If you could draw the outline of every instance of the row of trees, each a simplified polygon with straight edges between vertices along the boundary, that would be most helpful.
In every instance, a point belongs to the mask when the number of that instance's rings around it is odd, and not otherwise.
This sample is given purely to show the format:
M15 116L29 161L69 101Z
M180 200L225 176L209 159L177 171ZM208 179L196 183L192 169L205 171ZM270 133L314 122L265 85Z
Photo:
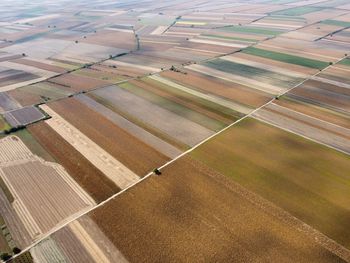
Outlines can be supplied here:
M1 260L6 261L12 258L12 255L8 253L4 252L6 253L1 253L0 258ZM20 253L21 251L22 250L17 247L14 247L12 251L15 255Z

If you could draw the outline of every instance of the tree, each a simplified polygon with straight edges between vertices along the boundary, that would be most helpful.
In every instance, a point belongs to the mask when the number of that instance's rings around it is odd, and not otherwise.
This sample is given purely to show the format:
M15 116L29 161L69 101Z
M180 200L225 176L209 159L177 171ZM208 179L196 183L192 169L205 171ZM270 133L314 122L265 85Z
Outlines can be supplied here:
M22 250L17 247L14 247L13 250L14 255L15 254L19 254L21 251Z
M159 175L161 175L162 174L160 170L156 168L156 169L153 170L154 174Z
M0 256L1 260L6 261L12 258L12 256L7 253L2 253Z

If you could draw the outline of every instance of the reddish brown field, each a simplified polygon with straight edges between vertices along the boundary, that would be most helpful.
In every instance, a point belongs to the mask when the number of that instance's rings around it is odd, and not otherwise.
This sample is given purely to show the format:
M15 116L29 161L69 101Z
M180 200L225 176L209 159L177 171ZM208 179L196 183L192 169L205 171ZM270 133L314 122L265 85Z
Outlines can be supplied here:
M315 87L320 89L325 90L342 95L350 96L350 89L327 83L315 80L309 80L304 83L304 86L309 87Z
M40 96L39 95L26 92L25 90L20 88L21 89L16 89L8 91L7 93L23 106L28 106L36 104L40 102L41 100Z
M136 48L136 40L133 33L132 32L128 33L115 31L103 30L101 30L95 34L87 36L88 37L81 42L83 42L87 43L113 47L129 50L135 50Z
M85 90L89 90L109 85L109 83L104 81L84 76L79 76L71 74L64 74L64 75L53 78L48 81L48 82L58 84L69 88L73 91L77 92Z
M114 83L132 78L139 76L142 76L146 74L146 72L135 68L130 67L120 66L119 65L114 68L111 65L110 67L104 64L98 64L100 65L95 65L88 68L77 71L75 74L79 73L84 75L87 76L95 78L104 80L109 82Z
M26 59L20 58L22 59L17 59L10 62L14 62L17 63L34 67L41 69L58 73L63 73L66 71L65 69L60 67L47 64L36 61L30 60L31 59Z
M0 58L0 62L13 60L19 58L23 57L21 56L23 55L9 55L11 56L2 57Z
M320 74L319 76L324 78L336 81L343 82L347 84L350 84L350 80L349 67L345 70L341 70L342 68L340 64L340 69L338 63L336 66L332 67L329 68Z
M258 107L264 104L271 99L270 98L269 95L262 92L256 91L248 87L238 84L229 82L208 76L195 72L186 69L187 74L184 74L171 71L165 71L160 74L162 76L173 80L177 82L183 83L183 85L187 85L195 88L202 91L207 92L230 99L237 102L254 107Z
M315 101L320 104L329 105L332 107L349 112L350 111L349 94L348 96L349 91L347 89L339 87L333 85L311 80L309 80L300 86L292 90L290 93L301 97Z
M125 193L119 196L91 213L93 219L116 246L130 262L320 262L345 262L315 242L313 238L295 228L299 227L291 224L288 220L282 220L273 213L280 210L274 207L264 207L264 201L228 180L223 176L214 172L207 167L188 158L183 158L164 169L161 176L149 178ZM254 196L257 200L247 199Z
M91 68L103 71L103 72L107 72L112 74L116 74L127 78L132 77L141 76L146 74L147 72L143 70L136 68L126 66L122 66L118 65L116 69L112 67L106 66L108 65L108 61L106 64L102 64L96 65L92 67Z
M170 159L123 130L101 115L90 109L76 99L71 98L57 102L51 103L50 107L83 133L109 153L126 166L137 174L143 176Z
M209 44L201 43L196 43L188 41L188 42L183 44L182 47L193 49L203 50L215 52L223 54L231 53L232 52L240 50L238 49L240 48L223 46ZM217 55L219 55L218 53ZM190 62L190 59L189 60Z
M41 145L65 168L73 179L77 181L88 194L97 202L103 201L120 190L115 184L111 181L99 170L93 165L50 127L45 122L41 122L37 124L29 126L28 128L30 132Z

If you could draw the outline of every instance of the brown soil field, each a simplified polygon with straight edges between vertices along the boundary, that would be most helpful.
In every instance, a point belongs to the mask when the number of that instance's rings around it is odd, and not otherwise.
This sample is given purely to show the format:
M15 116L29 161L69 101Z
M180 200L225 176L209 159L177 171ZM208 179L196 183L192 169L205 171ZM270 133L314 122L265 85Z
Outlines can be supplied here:
M332 92L327 91L310 85L307 82L302 85L292 90L290 94L296 95L302 97L300 98L310 99L317 102L317 103L324 104L326 108L328 106L329 106L337 110L343 111L350 112L350 109L349 96L343 96L339 94Z
M101 172L67 142L60 137L54 130L45 123L41 122L27 127L30 132L40 144L44 146L47 151L66 169L71 177L78 182L87 193L98 203L106 199L121 190Z
M350 89L342 87L328 83L325 83L320 81L314 80L309 80L304 83L304 86L309 87L315 87L320 89L329 91L335 93L339 94L341 97L341 95L350 96Z
M289 97L285 97L287 98L285 99L276 100L275 103L277 104L291 109L302 113L331 123L350 129L350 117L346 116L346 115L331 111L321 107L314 105L295 100L295 99Z
M23 106L28 106L36 104L40 102L41 100L40 96L38 96L38 95L26 92L24 89L18 88L20 89L16 89L8 91L7 93Z
M264 50L266 46L270 50L289 54L327 62L334 61L344 56L344 52L335 49L327 48L323 48L318 46L317 42L308 41L279 37L266 41L261 44L257 45L258 49L261 46Z
M168 42L166 39L162 39L165 37L157 38L154 36L151 38L140 37L141 50L144 52L153 52L151 51L158 52L165 52L171 47L179 45L180 44L176 42L178 41L169 40Z
M84 76L79 76L72 74L64 74L64 75L50 79L48 82L61 85L65 87L67 87L76 92L82 91L85 90L89 90L109 85L109 83L104 81Z
M43 62L34 61L29 59L25 59L21 58L22 59L18 59L11 61L13 62L25 65L32 66L37 68L54 72L59 73L64 73L66 70L63 68L56 66L48 64L42 63Z
M239 50L239 48L235 47L231 47L208 44L201 43L187 42L182 45L182 47L190 48L194 49L203 50L207 50L224 54Z
M278 208L263 207L261 198L253 195L256 200L251 199L247 191L205 166L186 157L181 159L162 170L162 175L158 177L151 177L127 192L92 212L91 216L103 231L130 262L328 262L345 262L316 243L313 238L300 231L288 221L277 217L275 213Z
M107 72L112 74L116 74L127 78L132 77L141 76L146 74L147 72L143 70L131 67L118 65L116 69L113 68L108 66L108 62L104 62L104 63L91 67L91 68L103 71L103 72Z
M294 38L302 40L313 41L314 41L334 32L342 28L342 27L338 26L322 24L321 23L317 23L307 27L300 29L296 31L292 31L283 35L285 37L290 38Z
M30 73L24 72L19 72L19 73L9 76L1 78L0 79L0 87L3 87L9 85L27 81L32 80L38 78L38 76Z
M229 82L216 78L199 73L189 70L185 70L186 74L179 73L171 71L165 71L160 74L162 76L173 80L180 83L197 89L206 92L212 93L219 96L230 99L237 102L254 107L258 107L264 104L272 98L268 94L258 91L256 91L246 86L234 83Z
M129 50L135 50L136 48L136 41L134 35L131 33L120 32L114 31L105 30L101 30L95 34L87 36L87 38L82 40L82 42L99 45L106 46L114 47Z
M141 66L153 67L159 69L166 66L170 64L168 60L151 56L145 52L141 51L137 51L122 57L118 58L118 62L119 61L125 62Z
M184 47L175 46L167 51L172 52L175 54L178 54L179 57L191 57L192 59L193 60L200 61L208 59L213 57L214 56L219 55L219 53L206 50L189 49Z
M322 77L332 80L347 83L345 84L350 84L350 79L349 66L347 69L343 70L339 69L337 64L336 66L332 67L329 68L320 74L319 76Z
M315 12L313 12L302 15L302 17L306 18L310 23L322 20L323 19L331 18L339 16L345 13L343 11L339 9L334 9L329 8Z
M90 68L85 68L74 72L73 74L79 76L88 76L88 77L96 79L105 81L110 83L114 83L127 79L127 77L117 76L119 75L108 72L105 72L92 67Z
M122 66L116 66L116 68L111 67L107 67L109 66L102 64L98 64L100 65L94 65L87 69L83 69L76 72L75 73L75 74L79 73L78 74L87 76L99 79L110 82L110 83L114 83L132 78L145 75L147 72L139 70L135 68Z
M57 102L51 103L50 107L58 113L74 126L114 157L138 175L143 176L155 168L169 160L167 157L160 153L123 130L101 115L98 114L77 100L72 98L71 98Z

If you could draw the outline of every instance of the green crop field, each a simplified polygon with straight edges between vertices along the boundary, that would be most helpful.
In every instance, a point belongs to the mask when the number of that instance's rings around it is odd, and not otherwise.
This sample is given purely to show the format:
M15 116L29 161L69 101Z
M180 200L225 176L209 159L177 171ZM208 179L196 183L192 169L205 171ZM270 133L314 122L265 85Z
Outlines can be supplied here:
M332 25L336 26L345 27L350 27L350 22L335 20L325 20L320 22L323 24Z
M33 153L37 155L47 161L53 162L57 162L56 161L43 147L39 142L35 140L35 139L32 135L27 129L22 129L24 130L20 130L13 134L20 138L30 150Z
M280 34L284 32L284 31L265 28L246 26L230 26L228 27L223 27L222 30L225 31L241 33L256 34L260 35L275 36Z
M0 131L2 131L6 130L10 128L9 124L5 121L3 117L0 115Z
M344 59L339 62L339 64L344 65L350 66L350 59L348 58Z
M324 8L319 7L303 6L301 7L297 7L273 12L270 14L277 15L295 16L299 16L314 12L316 12L321 10Z
M350 249L350 230L349 226L350 218L350 157L341 153L282 130L253 119L246 119L195 150L191 154L195 159L199 160L247 188L279 206L298 218L317 229L346 247Z
M234 40L246 42L256 42L259 40L253 39L244 38L236 37L232 37L219 35L209 34L203 34L200 36L204 36L206 37L222 39L229 40Z
M221 59L218 59L207 62L206 65L212 68L229 73L236 74L245 77L254 79L260 81L287 88L291 88L300 83L304 79L290 77L279 73L275 73L261 68L254 67L225 60Z
M287 63L303 66L316 69L323 69L329 65L329 63L322 61L301 57L287 54L273 51L266 50L253 47L249 47L245 49L241 52L248 54L262 57Z

